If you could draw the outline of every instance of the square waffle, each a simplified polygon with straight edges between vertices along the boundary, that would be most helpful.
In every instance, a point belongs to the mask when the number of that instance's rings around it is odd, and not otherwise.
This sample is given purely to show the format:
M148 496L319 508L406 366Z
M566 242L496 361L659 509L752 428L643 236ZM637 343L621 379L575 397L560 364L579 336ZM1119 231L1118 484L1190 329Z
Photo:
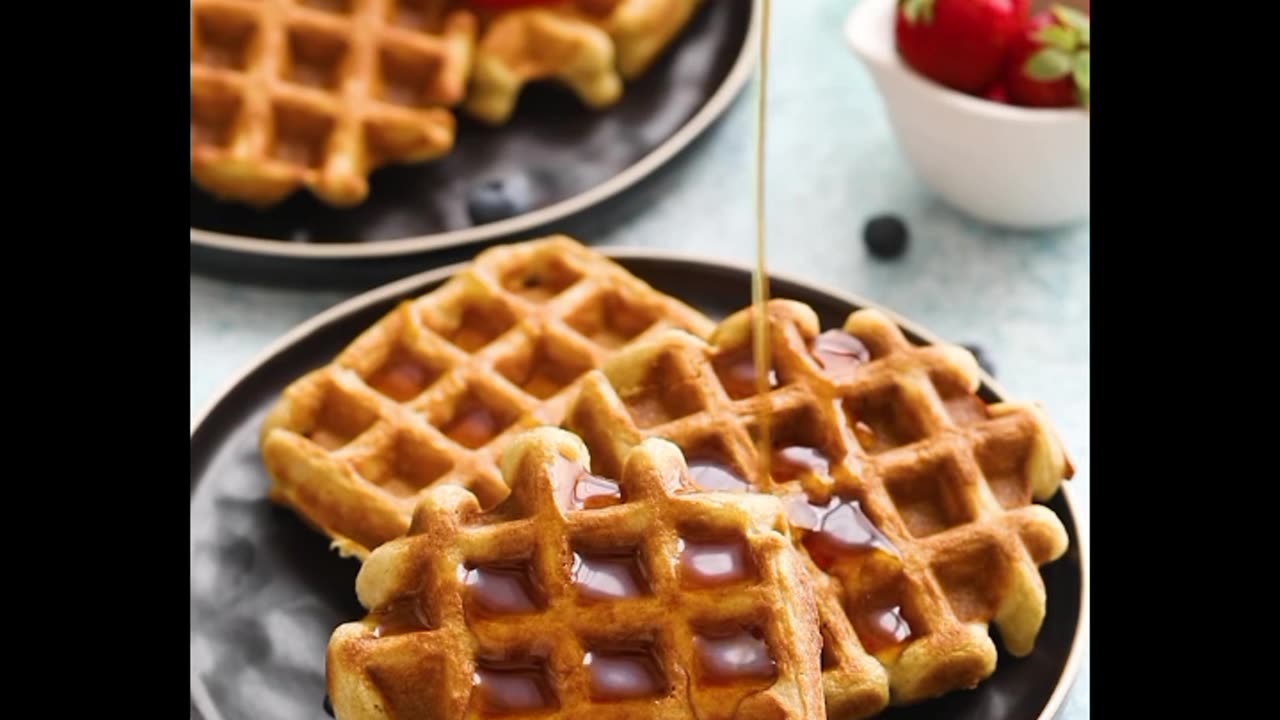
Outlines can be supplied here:
M486 250L467 268L434 291L400 305L357 338L329 364L291 383L265 420L261 433L262 458L273 481L269 495L327 534L343 553L363 558L377 545L405 534L422 490L436 484L456 484L470 489L487 509L509 493L497 465L500 452L518 432L541 424L558 424L580 378L627 344L676 327L707 337L715 325L695 310L659 292L608 259L561 235L545 239Z
M725 319L708 342L686 333L669 332L628 348L586 379L564 425L584 438L600 472L613 473L629 449L648 437L668 438L683 449L695 482L707 489L767 492L784 496L798 545L831 584L818 583L825 632L850 626L859 643L888 670L892 703L905 704L975 685L994 671L997 653L987 627L994 622L1006 647L1015 657L1030 653L1044 618L1047 595L1037 567L1064 554L1069 540L1055 513L1031 501L1049 499L1073 471L1051 426L1036 406L1022 403L985 404L976 394L980 381L974 356L955 346L914 347L894 323L875 309L853 312L841 330L819 334L818 316L804 304L778 299L767 306L772 356L768 393L757 395L749 308ZM762 475L756 449L764 415L771 418L769 475ZM828 694L841 684L827 681Z
M440 156L453 147L456 119L449 108L463 100L476 37L476 19L469 11L452 9L449 0L192 0L191 172L194 181L215 195L260 206L275 204L302 186L332 206L351 206L367 197L369 173L382 164L420 162Z
M545 6L482 13L482 28L475 56L474 72L465 108L468 114L488 124L501 125L510 118L523 87L530 82L553 80L570 88L587 107L600 108L615 104L623 94L623 82L635 79L646 71L692 17L702 0L569 0Z
M824 714L819 671L820 640L810 582L790 541L783 504L773 496L699 492L691 483L679 450L669 442L647 439L627 454L618 483L591 474L589 456L579 437L555 428L537 428L521 435L508 446L500 465L513 490L505 503L484 514L473 495L458 487L438 486L424 494L407 536L381 546L368 557L357 578L359 600L371 613L363 620L341 626L332 634L327 657L328 689L337 718L357 720L434 717L444 719L483 716L598 718L816 718Z

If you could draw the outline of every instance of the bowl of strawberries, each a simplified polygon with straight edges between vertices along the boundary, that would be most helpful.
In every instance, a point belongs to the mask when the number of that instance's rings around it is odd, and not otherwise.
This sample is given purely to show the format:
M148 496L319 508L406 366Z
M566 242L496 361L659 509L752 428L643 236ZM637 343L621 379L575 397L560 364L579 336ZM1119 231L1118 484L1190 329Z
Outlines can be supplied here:
M1088 217L1090 152L1088 3L1064 1L1033 10L1031 0L862 0L851 13L844 29L850 46L868 68L884 100L892 128L907 158L928 185L953 206L982 221L1014 229L1039 230L1076 223Z

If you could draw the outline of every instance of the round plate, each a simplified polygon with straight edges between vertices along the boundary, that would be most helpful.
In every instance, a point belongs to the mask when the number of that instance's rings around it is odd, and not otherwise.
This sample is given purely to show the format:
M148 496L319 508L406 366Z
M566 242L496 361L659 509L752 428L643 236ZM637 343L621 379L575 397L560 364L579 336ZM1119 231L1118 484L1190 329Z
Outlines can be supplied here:
M294 513L267 500L268 479L259 455L258 432L265 413L288 383L307 371L327 363L356 336L406 298L419 296L450 278L462 265L454 265L416 275L353 298L297 327L261 355L193 421L191 440L191 691L193 715L209 720L269 717L323 717L325 648L335 626L364 615L353 591L358 564L331 551L327 539L304 524ZM1074 677L1085 626L1085 556L1067 485L1048 504L1066 526L1071 546L1064 557L1042 568L1048 599L1047 616L1033 654L1019 659L1001 652L997 672L974 691L958 692L911 708L894 708L880 715L887 720L940 717L981 720L1050 718L1058 711ZM644 250L613 250L607 253L657 289L683 299L716 319L750 303L750 271L747 267ZM838 327L855 308L876 306L860 298L780 276L771 277L772 296L797 299L815 308L824 327ZM917 344L938 342L929 332L886 310ZM1004 392L986 375L981 393L988 401L1000 401Z
M758 2L747 0L707 2L657 63L627 88L619 104L600 113L587 110L567 91L547 83L527 87L509 124L492 129L470 120L460 111L455 148L437 162L384 167L371 175L368 200L354 208L340 209L326 205L304 190L266 211L217 200L191 183L191 243L221 250L288 258L369 258L419 253L507 236L544 225L601 202L634 184L676 155L724 112L749 78L755 55L752 41L759 18ZM472 188L498 179L526 199L527 212L475 226L468 213L467 198Z

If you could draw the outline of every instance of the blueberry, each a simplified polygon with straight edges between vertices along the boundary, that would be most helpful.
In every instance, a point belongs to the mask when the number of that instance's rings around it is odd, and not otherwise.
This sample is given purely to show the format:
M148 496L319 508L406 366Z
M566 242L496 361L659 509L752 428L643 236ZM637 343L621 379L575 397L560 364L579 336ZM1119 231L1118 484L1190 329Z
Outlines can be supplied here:
M966 344L962 346L973 354L980 367L993 377L996 376L995 366L986 355L982 347L975 344Z
M522 175L515 175L505 178L489 179L472 186L466 197L467 211L473 223L477 225L500 221L529 211L532 207L532 188L527 178Z
M870 219L864 227L864 240L870 253L877 258L890 259L900 256L906 249L908 238L908 231L904 222L895 215L881 215Z
M326 714L330 717L335 717L335 715L331 702L329 698L326 693L323 700L323 708Z

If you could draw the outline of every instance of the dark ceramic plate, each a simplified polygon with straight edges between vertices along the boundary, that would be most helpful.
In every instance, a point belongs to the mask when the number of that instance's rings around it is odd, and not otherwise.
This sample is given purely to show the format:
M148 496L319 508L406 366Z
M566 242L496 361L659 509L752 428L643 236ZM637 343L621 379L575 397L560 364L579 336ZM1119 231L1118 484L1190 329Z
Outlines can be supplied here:
M304 323L267 350L193 422L191 441L191 715L208 720L254 720L258 718L323 718L325 648L330 634L338 624L364 615L353 593L357 564L330 551L327 540L302 523L294 514L266 500L269 480L261 464L257 440L262 417L286 385L304 372L329 362L352 339L405 298L418 296L448 279L461 266L450 266L413 276L356 297ZM1047 505L1061 517L1072 542L1066 556L1043 568L1049 611L1034 653L1020 660L1001 653L997 672L977 689L913 707L883 713L885 720L944 717L954 720L1047 719L1057 713L1075 675L1085 623L1085 558L1067 487ZM718 318L750 303L750 271L744 267L650 251L614 250L608 253L642 279ZM815 307L825 328L839 326L851 310L872 305L858 297L775 276L771 285L773 296L794 298ZM915 343L937 342L930 333L891 313ZM999 400L1004 393L985 375L982 393L989 401Z
M499 129L482 126L460 114L455 148L438 162L381 168L371 176L371 191L365 203L350 209L333 209L302 190L279 205L263 211L218 201L191 183L190 216L193 245L255 255L298 258L372 258L419 253L507 236L546 224L603 201L629 187L677 154L725 111L747 81L755 55L752 39L758 15L752 0L715 0L705 3L671 47L643 77L628 86L619 104L602 112L587 111L569 92L546 84L525 89L512 121ZM500 195L514 202L499 213L471 217L467 199L480 187L497 182Z

